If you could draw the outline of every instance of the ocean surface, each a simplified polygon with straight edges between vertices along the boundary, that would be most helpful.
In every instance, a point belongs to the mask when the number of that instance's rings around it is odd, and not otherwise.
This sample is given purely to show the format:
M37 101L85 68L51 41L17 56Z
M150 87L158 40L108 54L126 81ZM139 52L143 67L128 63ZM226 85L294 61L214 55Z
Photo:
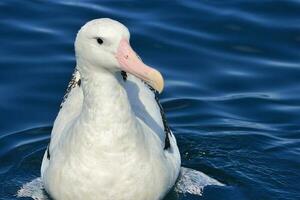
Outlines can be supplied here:
M182 165L202 172L227 185L219 188L211 186L205 187L203 196L183 195L173 195L167 200L232 200L300 200L300 0L225 0L131 1L21 0L1 0L0 6L0 199L9 200L16 199L15 193L25 183L39 176L42 156L49 141L51 129L75 64L73 43L77 32L84 23L92 19L106 17L118 20L126 25L131 31L131 44L145 62L157 68L164 75L166 87L160 98L170 125L177 138L182 158Z

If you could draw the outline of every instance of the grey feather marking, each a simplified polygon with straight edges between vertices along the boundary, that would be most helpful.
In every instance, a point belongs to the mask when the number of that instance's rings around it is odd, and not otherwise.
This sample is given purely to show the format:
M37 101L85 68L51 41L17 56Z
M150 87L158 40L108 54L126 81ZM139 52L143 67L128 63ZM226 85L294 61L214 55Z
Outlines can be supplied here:
M172 136L170 127L169 126L167 121L166 116L164 112L163 108L160 102L159 103L159 98L158 96L159 94L157 90L156 90L145 82L144 82L147 87L154 93L155 97L155 99L160 109L160 111L164 127L164 131L166 135L165 142L164 150L166 150L170 148L170 143L169 136Z
M125 71L121 71L121 74L124 81L128 80L127 79L127 73Z
M47 147L47 159L50 160L50 152L49 148L50 142L49 145Z
M79 86L80 88L81 84L81 79L77 77L76 76L78 72L77 68L75 68L74 72L73 72L71 80L68 85L67 89L64 95L62 102L60 106L61 109L63 105L63 104L66 100L68 97L68 96L72 89L76 87L77 86Z

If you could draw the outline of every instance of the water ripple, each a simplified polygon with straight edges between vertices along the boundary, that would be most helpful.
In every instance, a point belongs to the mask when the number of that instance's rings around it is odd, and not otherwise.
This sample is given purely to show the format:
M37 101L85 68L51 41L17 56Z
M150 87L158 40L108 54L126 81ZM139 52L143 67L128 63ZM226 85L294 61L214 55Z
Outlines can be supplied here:
M73 44L78 29L88 20L103 17L109 17L119 20L127 26L131 32L131 43L133 47L146 63L154 66L161 71L165 79L165 89L161 98L170 125L176 135L181 152L183 165L203 172L230 186L220 190L208 187L204 192L202 199L299 199L300 187L296 184L300 177L299 149L300 141L300 90L299 86L300 68L300 33L299 18L300 2L296 0L277 1L265 0L245 0L221 1L216 0L164 1L98 1L94 0L80 1L71 0L63 1L52 0L48 1L33 0L27 1L5 0L0 2L1 47L0 52L0 91L1 95L0 108L0 180L1 184L0 197L8 199L15 199L14 195L21 185L40 175L40 166L42 157L50 136L51 126L59 109L59 105L75 64ZM174 195L167 200L182 199L191 199L195 197Z

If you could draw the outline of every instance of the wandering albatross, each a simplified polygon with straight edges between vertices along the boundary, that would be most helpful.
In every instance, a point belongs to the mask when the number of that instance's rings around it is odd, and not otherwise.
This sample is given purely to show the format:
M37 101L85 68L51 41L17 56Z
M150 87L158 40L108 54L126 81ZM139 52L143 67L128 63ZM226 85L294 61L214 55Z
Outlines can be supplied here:
M56 200L161 200L173 186L179 174L181 161L175 138L167 123L161 106L158 101L158 95L163 89L164 83L161 74L156 70L144 64L131 47L129 42L130 34L127 28L122 24L111 19L103 18L90 21L80 29L75 40L76 68L53 127L50 142L44 154L41 170L42 181L46 190L51 197Z

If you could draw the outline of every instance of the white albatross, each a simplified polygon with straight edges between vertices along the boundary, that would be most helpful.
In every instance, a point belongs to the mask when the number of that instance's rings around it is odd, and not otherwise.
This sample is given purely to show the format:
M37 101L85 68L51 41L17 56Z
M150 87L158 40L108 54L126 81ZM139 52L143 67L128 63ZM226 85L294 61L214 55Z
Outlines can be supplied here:
M155 96L155 91L161 92L163 88L163 78L158 71L144 64L130 47L129 40L130 34L127 28L119 22L105 18L90 21L81 28L77 35L75 43L76 61L77 65L60 110L54 124L49 145L44 155L41 170L41 175L44 186L49 195L56 200L158 200L163 198L175 183L180 171L181 160L175 138L165 121L162 109Z

